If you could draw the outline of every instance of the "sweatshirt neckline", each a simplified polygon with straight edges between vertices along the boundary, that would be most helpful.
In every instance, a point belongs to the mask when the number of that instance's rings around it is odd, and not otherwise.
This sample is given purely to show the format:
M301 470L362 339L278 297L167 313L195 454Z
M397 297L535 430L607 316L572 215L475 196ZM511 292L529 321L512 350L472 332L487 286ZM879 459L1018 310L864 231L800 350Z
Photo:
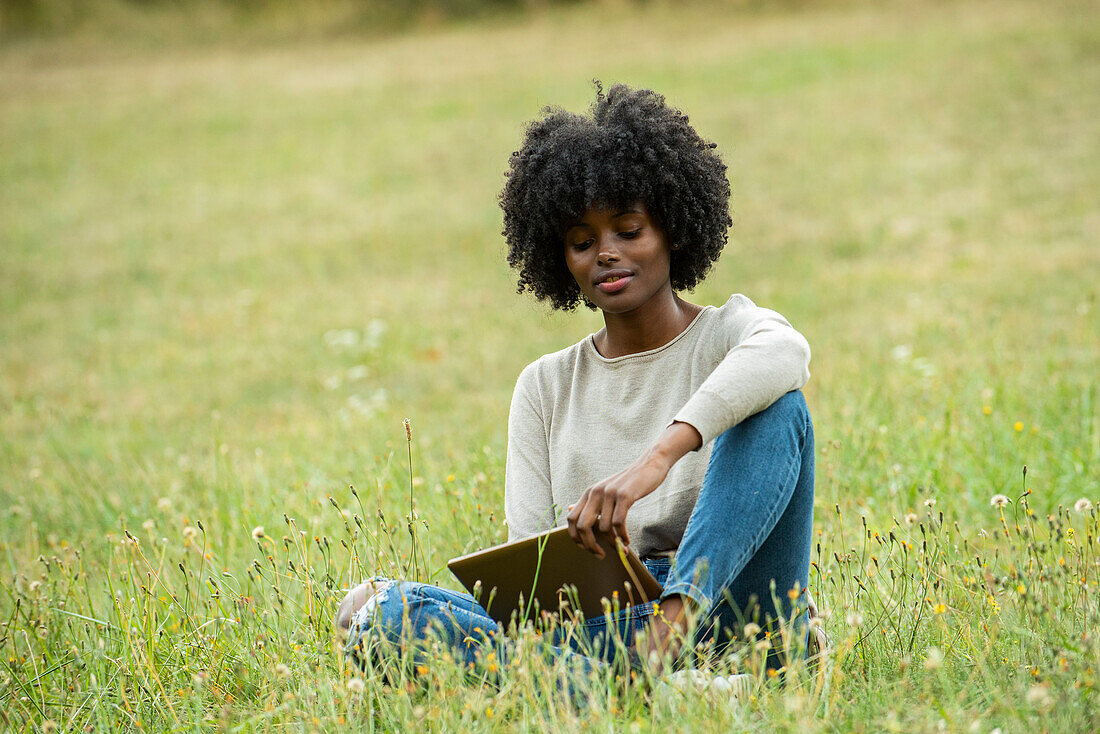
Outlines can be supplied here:
M699 322L704 314L716 307L707 304L700 311L682 331L665 344L649 350L609 358L600 354L594 343L595 333L591 334L584 340L587 348L591 355L599 361L605 364L612 365L635 359L651 357L671 348L684 338Z

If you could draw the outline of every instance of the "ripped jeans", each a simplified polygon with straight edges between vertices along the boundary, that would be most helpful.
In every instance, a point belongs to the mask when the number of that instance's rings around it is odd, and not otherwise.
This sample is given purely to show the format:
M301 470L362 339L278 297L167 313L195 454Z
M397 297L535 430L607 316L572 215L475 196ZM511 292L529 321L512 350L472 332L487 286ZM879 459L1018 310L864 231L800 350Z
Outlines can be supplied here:
M793 641L804 648L806 640L806 602L786 592L794 588L806 590L811 546L814 490L814 446L812 422L802 393L796 390L716 437L702 488L675 557L642 559L664 589L662 599L676 594L689 598L703 615L695 630L695 643L710 641L720 650L740 634L749 621L767 629L769 621L793 619L802 640ZM401 650L412 644L436 640L461 662L470 666L491 649L503 663L509 654L509 641L500 626L471 595L426 584L375 577L376 593L353 616L347 647L349 654L364 654L367 648ZM619 659L634 665L631 654L635 634L644 630L653 614L653 605L647 603L572 626L558 626L547 646L550 655L576 656L581 667L600 667ZM390 643L382 648L367 643Z

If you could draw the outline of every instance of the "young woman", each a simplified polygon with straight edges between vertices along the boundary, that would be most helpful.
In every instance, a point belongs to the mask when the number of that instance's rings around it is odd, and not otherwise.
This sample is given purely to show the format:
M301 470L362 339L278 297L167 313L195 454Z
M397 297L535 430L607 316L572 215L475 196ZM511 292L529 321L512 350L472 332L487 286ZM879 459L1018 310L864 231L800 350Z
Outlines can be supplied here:
M562 310L582 305L602 311L604 329L561 351L546 355L522 370L510 409L505 501L510 540L566 524L577 545L601 555L594 531L610 532L631 545L665 589L659 604L635 607L611 620L624 643L645 661L677 644L693 618L695 639L723 642L776 619L803 620L811 540L814 476L812 423L800 390L808 378L809 344L782 316L736 294L720 307L694 305L678 295L701 282L727 241L729 183L714 144L702 140L682 114L654 92L617 85L598 97L587 117L551 108L529 125L522 147L512 155L501 202L509 263L519 271L518 289ZM481 632L494 637L499 628L472 597L421 584L374 578L347 595L337 619L357 643L367 633L395 640L437 633L472 661ZM587 620L578 639L584 651L603 650L608 619Z

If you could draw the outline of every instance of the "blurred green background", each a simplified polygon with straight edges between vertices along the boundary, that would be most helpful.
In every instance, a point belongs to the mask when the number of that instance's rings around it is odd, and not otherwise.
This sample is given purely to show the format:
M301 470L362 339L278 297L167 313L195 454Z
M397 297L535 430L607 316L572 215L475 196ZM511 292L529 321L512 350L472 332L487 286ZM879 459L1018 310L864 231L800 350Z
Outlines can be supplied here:
M358 487L366 518L379 509L397 525L410 508L404 417L413 422L414 500L430 537L429 571L448 586L447 557L501 540L506 417L513 382L525 364L600 327L594 313L555 314L517 293L505 261L496 196L525 122L550 103L581 111L593 100L593 79L656 88L720 148L732 181L734 236L711 277L689 298L719 305L734 291L785 314L808 338L814 351L808 394L818 437L817 522L825 565L859 533L859 514L884 525L934 505L977 537L999 526L989 496L1025 492L1038 517L1083 498L1100 501L1100 208L1100 23L1094 3L930 0L817 3L352 3L5 0L0 9L0 608L8 618L42 573L37 557L79 547L90 609L104 599L124 528L189 559L197 521L219 572L242 574L254 560L253 526L279 537L286 512L308 535L339 537L344 521L327 499L355 509L348 485ZM1009 638L1020 659L984 653L982 674L960 667L945 712L980 705L1018 707L1043 651L1071 638L1072 621ZM869 684L842 692L842 715L883 728L909 716L888 692L903 653L882 643L877 668L845 669ZM399 569L402 551L372 551L363 545L324 560L336 587L354 583L366 569ZM813 578L824 608L870 610L854 583L842 592ZM295 674L328 659L327 642L296 654ZM1025 552L989 539L985 551L1023 569ZM60 633L42 644L55 655L95 641ZM1079 708L1060 709L1068 729L1088 728ZM167 659L159 673L191 680L187 667ZM929 693L922 682L895 695L902 702ZM21 655L12 626L3 655ZM288 633L279 660L301 648Z

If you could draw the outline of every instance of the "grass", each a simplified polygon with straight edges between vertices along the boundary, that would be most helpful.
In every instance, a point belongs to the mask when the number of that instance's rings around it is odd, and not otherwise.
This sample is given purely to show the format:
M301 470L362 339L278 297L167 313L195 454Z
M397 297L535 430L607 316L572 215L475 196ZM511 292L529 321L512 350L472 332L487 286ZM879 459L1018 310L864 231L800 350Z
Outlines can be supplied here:
M305 41L257 48L80 46L42 40L0 47L0 718L6 730L368 728L637 730L1084 731L1097 729L1099 533L1096 510L1072 510L1082 497L1100 505L1100 302L1100 97L1100 22L1087 4L920 2L767 12L579 7L508 24L473 24L386 40ZM547 102L583 108L594 76L662 89L723 152L732 172L735 237L696 300L718 304L736 290L786 314L815 348L809 398L819 442L813 586L836 647L819 671L792 664L784 687L769 678L750 648L734 662L760 676L751 702L729 711L696 697L654 705L637 689L597 680L582 711L563 703L552 666L528 654L516 669L466 676L439 656L423 670L391 670L396 686L345 664L329 623L344 587L373 572L410 573L409 523L418 531L417 572L450 587L446 558L504 539L502 501L506 411L514 379L524 364L599 327L594 314L554 315L517 296L503 258L495 196L523 123ZM415 517L410 518L405 416L412 419Z

